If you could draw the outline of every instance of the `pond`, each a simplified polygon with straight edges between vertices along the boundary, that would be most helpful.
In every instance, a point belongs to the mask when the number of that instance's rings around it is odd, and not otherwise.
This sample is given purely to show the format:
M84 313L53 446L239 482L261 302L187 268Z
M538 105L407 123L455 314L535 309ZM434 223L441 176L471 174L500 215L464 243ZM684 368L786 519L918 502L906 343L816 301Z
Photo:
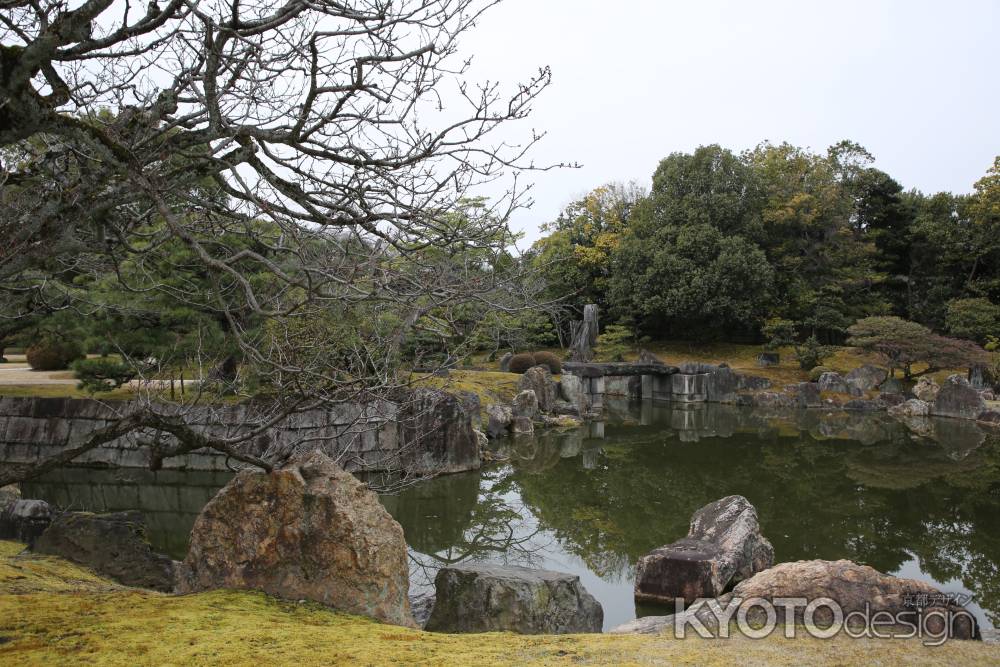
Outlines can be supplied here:
M476 472L439 477L382 500L403 527L412 552L412 588L427 588L441 564L478 560L522 564L576 573L605 609L605 628L663 609L635 607L632 596L634 564L647 551L686 535L690 514L707 503L730 494L744 494L757 508L763 532L774 544L776 561L846 558L892 574L926 580L947 592L972 594L970 609L988 629L1000 615L1000 437L958 420L921 420L905 425L885 415L810 411L775 414L720 405L676 406L609 402L607 420L572 431L498 442L490 454L497 461ZM151 542L177 559L184 556L188 532L199 510L228 477L224 474L168 471L63 469L23 488L26 496L44 498L62 506L93 510L141 509L147 514Z

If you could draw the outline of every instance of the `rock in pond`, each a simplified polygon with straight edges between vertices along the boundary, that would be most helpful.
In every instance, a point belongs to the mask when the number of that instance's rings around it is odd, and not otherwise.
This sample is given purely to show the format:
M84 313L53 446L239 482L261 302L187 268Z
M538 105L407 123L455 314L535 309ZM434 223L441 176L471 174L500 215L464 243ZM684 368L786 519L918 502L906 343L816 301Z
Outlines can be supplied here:
M436 600L426 627L428 631L458 633L508 631L526 634L598 633L603 627L603 608L586 590L575 575L520 567L483 564L448 566L441 569L435 578Z
M584 383L588 381L578 376L567 373L562 373L560 383L560 392L563 398L577 407L581 413L586 412L590 407L590 402Z
M928 403L933 403L937 397L940 390L940 386L930 378L926 377L921 377L912 390L913 395L918 399Z
M672 604L679 597L689 603L698 598L719 596L733 583L743 580L768 567L773 563L773 546L761 534L756 510L744 496L733 495L714 502L694 512L687 537L653 551L640 559L637 566L634 594L636 601Z
M520 391L515 397L513 401L512 408L514 418L523 417L532 420L538 416L539 406L537 396L533 390L529 389Z
M241 471L209 502L196 520L192 531L188 556L179 568L178 585L180 593L219 589L252 589L290 600L312 600L348 612L399 625L414 626L408 599L408 569L407 550L402 528L383 507L374 493L321 452L314 451L273 472Z
M796 399L796 406L802 408L811 408L822 407L823 403L820 389L818 383L810 382L803 382L795 385L795 390L792 392Z
M488 419L486 429L487 435L492 438L496 438L505 434L512 424L514 417L511 407L499 404L492 404L486 407Z
M716 600L722 609L734 604L746 604L747 618L752 623L765 623L763 608L749 605L753 599L774 600L784 598L784 603L794 606L793 622L799 624L804 621L805 604L794 603L790 600L816 601L825 598L838 603L845 617L854 612L868 612L870 617L881 611L892 615L903 614L900 620L913 623L924 622L929 636L943 636L945 628L940 614L954 613L950 637L962 639L976 639L980 635L975 619L929 584L914 580L894 577L846 560L834 561L813 560L779 564L737 584L733 590ZM654 616L637 619L612 629L610 633L652 634L673 627L676 620L684 616L694 616L711 632L718 630L717 618L706 605L694 605L678 615ZM813 621L826 628L833 618L832 610L824 604L816 608ZM777 625L781 628L785 620L785 606L777 607Z
M48 503L42 500L26 499L17 499L7 503L6 508L0 510L0 539L11 539L26 544L30 547L34 545L36 540L50 525L52 518L52 510Z
M145 519L139 511L104 513L68 512L58 515L35 543L34 552L58 556L90 568L127 586L170 592L174 589L174 563L168 556L154 552L147 539Z
M942 386L930 408L931 415L965 419L975 419L983 412L987 410L987 405L978 391L972 387L966 378L959 375L950 375Z
M534 433L534 422L530 418L523 416L516 416L514 419L511 429L514 434L521 435L528 435Z
M902 403L888 408L888 414L895 417L920 417L929 415L930 406L924 401L917 399L910 399Z
M551 412L557 397L557 387L548 368L541 366L536 366L527 370L518 381L518 390L522 392L528 390L533 391L536 396L538 409L544 413Z

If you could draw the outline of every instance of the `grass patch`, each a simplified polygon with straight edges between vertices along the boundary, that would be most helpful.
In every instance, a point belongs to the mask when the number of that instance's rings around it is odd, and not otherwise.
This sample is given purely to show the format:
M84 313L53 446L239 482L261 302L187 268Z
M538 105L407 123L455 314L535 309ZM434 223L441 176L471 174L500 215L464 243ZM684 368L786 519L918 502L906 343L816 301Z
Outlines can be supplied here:
M21 547L0 542L0 568L26 568L34 560L54 569L37 571L36 589L20 593L8 580L0 580L0 663L7 665L184 665L201 664L224 665L459 665L466 667L493 665L650 665L677 664L722 665L738 664L771 665L834 664L994 665L1000 655L1000 649L977 642L953 641L935 649L922 646L919 640L785 639L779 635L758 642L736 637L728 640L674 639L667 635L649 636L594 635L524 636L505 633L446 635L390 626L332 611L316 604L281 601L255 592L216 591L182 597L124 588L104 581L105 590L92 587L101 578L56 559L10 555Z
M52 398L97 398L103 400L127 400L135 397L135 392L125 386L110 392L102 392L92 396L86 392L79 390L75 384L30 384L14 385L0 385L0 397L29 397Z

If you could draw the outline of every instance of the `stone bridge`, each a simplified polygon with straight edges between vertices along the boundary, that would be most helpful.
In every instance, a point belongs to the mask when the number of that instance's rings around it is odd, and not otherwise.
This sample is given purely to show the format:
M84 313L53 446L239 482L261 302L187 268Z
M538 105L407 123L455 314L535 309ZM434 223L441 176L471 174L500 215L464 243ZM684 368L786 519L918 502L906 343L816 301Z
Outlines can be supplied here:
M603 407L604 396L627 396L636 399L684 402L735 402L737 393L742 390L766 388L771 383L765 379L738 374L724 364L716 365L697 363L687 363L677 366L659 363L631 362L601 363L591 362L564 362L562 366L563 374L579 377L582 392L588 397L592 408L599 409Z

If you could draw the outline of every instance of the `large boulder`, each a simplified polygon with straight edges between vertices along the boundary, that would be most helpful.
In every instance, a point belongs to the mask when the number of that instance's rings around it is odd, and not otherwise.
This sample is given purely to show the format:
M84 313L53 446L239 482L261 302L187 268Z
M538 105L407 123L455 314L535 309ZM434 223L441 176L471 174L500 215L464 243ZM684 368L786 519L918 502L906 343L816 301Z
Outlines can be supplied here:
M551 411L557 398L557 387L548 368L541 366L536 366L527 370L520 378L518 384L518 390L522 392L528 390L534 391L537 399L538 407L544 414Z
M461 396L439 390L422 388L406 392L398 417L400 445L397 460L393 462L393 466L412 473L433 475L477 469L481 466L479 442L475 432L480 416L479 398L468 394Z
M140 512L132 511L103 514L95 514L83 512L68 512L58 515L35 543L34 550L39 553L55 555L90 568L125 585L168 592L174 589L174 563L168 556L154 552L147 539L145 520Z
M577 407L581 414L589 410L590 404L588 393L584 383L590 382L582 377L564 372L561 376L559 385L561 394L564 399Z
M840 393L850 393L850 388L845 379L840 373L830 371L822 373L817 381L821 391Z
M888 408L888 414L894 417L898 417L902 418L909 417L923 417L928 415L930 410L929 404L918 399L910 399L902 403Z
M448 566L439 570L435 580L436 600L426 627L428 631L459 633L506 631L528 634L596 633L601 631L603 623L603 609L581 584L578 576L545 570L484 564Z
M928 403L933 403L936 399L940 391L940 386L932 379L928 377L921 377L912 390L913 395L918 399Z
M42 500L26 499L16 499L0 511L0 539L11 539L26 544L30 547L34 545L36 540L50 525L52 518L52 510L48 503Z
M516 435L529 435L534 433L534 423L532 419L525 416L515 416L510 430Z
M888 378L888 372L881 368L867 364L849 372L845 378L848 384L857 388L863 392L872 391L881 385Z
M779 598L804 598L810 601L825 598L835 601L841 608L845 617L852 612L863 612L867 609L872 614L883 611L894 615L909 611L926 615L934 609L960 613L962 608L948 602L942 592L925 582L886 575L870 567L843 560L833 561L813 560L778 564L736 585L729 598L773 600ZM958 616L951 635L956 638L970 639L978 637L978 629L972 616ZM821 624L831 622L832 614L828 608L820 607L815 617ZM797 607L795 619L801 623L804 607ZM924 605L918 613L917 604Z
M716 599L719 608L726 609L735 604L742 605L751 624L762 624L767 621L764 610L755 600L775 601L776 620L779 627L786 621L786 605L794 607L790 621L800 626L804 621L806 604L825 599L831 600L840 606L845 620L853 611L872 617L881 612L887 612L896 622L917 624L926 629L928 636L944 636L945 625L941 615L954 614L949 635L954 638L971 639L980 637L975 619L935 588L923 582L883 574L867 566L858 565L847 560L833 561L814 560L779 564L737 584L732 591ZM678 615L648 616L611 629L610 633L654 634L669 629L685 616L694 616L709 632L719 632L719 619L707 605L694 605ZM821 628L828 627L834 618L832 610L825 604L819 604L812 619ZM911 629L904 626L900 630L905 633ZM884 616L882 631L887 632ZM860 631L852 624L854 632Z
M823 403L820 389L818 383L812 382L802 382L795 385L792 393L795 397L797 407L804 408L813 408L822 407Z
M533 420L538 417L539 409L539 405L537 395L533 390L528 389L519 392L515 397L512 404L513 418L523 417L529 420Z
M179 569L178 586L180 593L219 589L252 589L290 600L309 599L341 610L398 625L413 626L407 593L409 588L407 550L402 528L383 507L374 493L321 452L312 452L270 473L242 470L207 504L192 528L189 552Z
M733 495L720 499L698 510L692 517L688 536L674 543L658 548L640 559L637 565L634 593L636 600L642 602L672 603L679 597L689 603L698 598L719 596L733 583L743 580L768 567L773 563L773 547L761 533L755 508L744 496Z
M511 425L514 419L514 415L510 406L499 404L492 404L486 407L487 417L486 434L492 438L498 438L507 432Z
M945 381L930 408L930 415L967 419L975 419L983 412L987 410L987 405L978 391L972 387L966 378L959 375L951 375Z

